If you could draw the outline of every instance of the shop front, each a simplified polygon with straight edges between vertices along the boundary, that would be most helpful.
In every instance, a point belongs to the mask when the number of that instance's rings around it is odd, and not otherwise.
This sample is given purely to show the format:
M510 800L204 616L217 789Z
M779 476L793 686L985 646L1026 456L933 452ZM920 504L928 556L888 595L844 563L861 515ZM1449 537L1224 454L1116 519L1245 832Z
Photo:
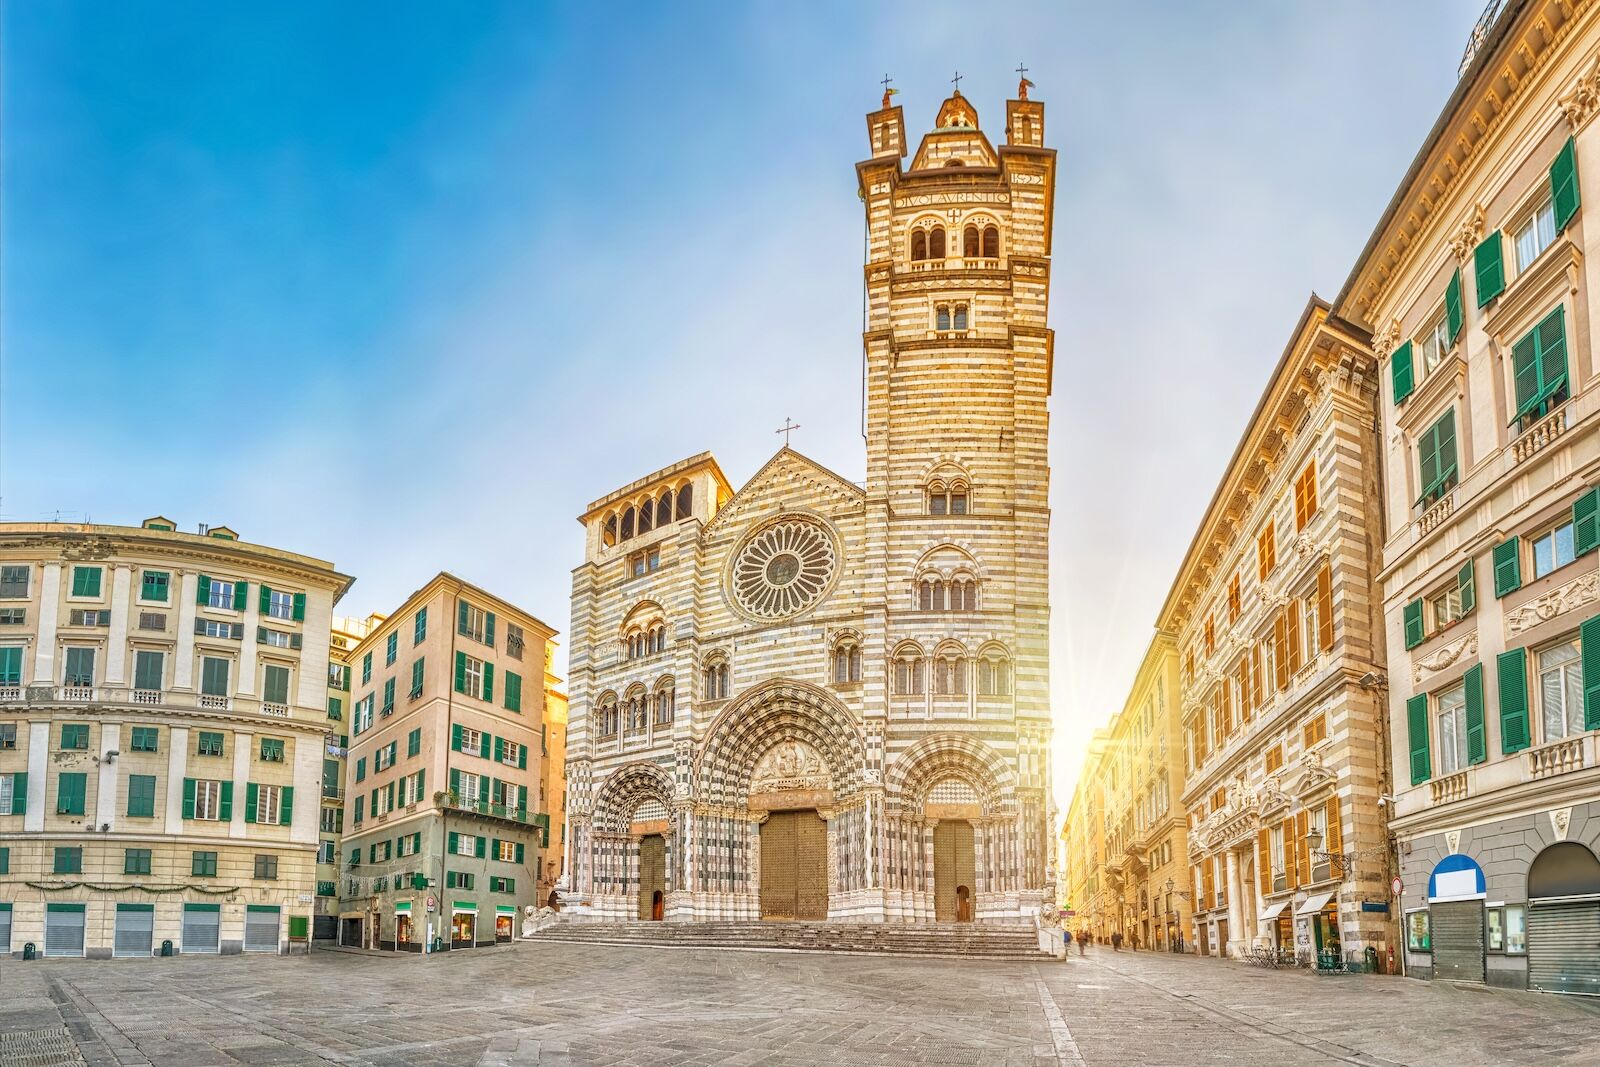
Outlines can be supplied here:
M497 905L495 919L495 943L509 943L513 938L513 934L516 911L515 906Z
M454 949L459 948L473 948L476 943L477 905L471 902L456 901L452 910L450 947Z
M1486 880L1483 870L1471 857L1457 853L1446 856L1433 867L1428 884L1428 915L1434 978L1460 982L1485 983L1485 918Z
M412 915L412 902L407 901L395 903L395 933L394 946L397 951L417 952L421 950L421 945L417 938Z

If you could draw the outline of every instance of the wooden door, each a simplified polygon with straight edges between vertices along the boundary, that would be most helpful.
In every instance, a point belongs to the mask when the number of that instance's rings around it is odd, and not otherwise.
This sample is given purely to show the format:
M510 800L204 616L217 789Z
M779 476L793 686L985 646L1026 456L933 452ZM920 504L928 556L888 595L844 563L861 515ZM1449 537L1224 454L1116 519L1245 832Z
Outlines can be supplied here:
M935 918L939 921L971 921L975 876L974 830L966 820L943 820L936 825L934 831L934 868Z
M760 890L762 917L769 920L820 920L826 918L828 901L826 824L814 810L772 812L761 826L760 837L761 886Z
M661 902L664 898L665 884L665 840L661 834L650 834L641 838L639 846L639 864L640 880L638 918L644 920L658 920L662 918Z

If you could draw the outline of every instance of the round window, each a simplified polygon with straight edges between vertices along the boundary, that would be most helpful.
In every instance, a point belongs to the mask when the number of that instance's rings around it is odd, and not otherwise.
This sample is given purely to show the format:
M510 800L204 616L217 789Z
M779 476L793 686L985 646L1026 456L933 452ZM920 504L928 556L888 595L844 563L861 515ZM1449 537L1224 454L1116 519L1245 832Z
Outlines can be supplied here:
M823 526L814 520L799 517L783 520L763 528L748 540L735 554L730 581L733 600L740 609L753 616L770 619L796 614L814 605L829 588L837 568L837 555L832 538Z

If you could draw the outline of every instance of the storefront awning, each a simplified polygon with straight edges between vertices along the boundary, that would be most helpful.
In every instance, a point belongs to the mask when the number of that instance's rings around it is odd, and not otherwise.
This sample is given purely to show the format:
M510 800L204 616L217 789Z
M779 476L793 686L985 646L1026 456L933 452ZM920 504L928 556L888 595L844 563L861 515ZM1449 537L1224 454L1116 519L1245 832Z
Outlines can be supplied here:
M1335 893L1329 892L1312 896L1297 910L1296 915L1305 915L1318 913L1333 897Z
M457 912L476 913L478 909L477 903L470 901L455 901L453 905L453 911Z
M412 908L412 902L407 901L403 902L395 902L394 909L397 914L410 912Z
M1284 900L1266 907L1260 914L1260 918L1264 920L1269 920L1276 919L1288 906L1290 902L1288 900Z
M516 915L516 909L514 906L496 905L496 914L503 914Z

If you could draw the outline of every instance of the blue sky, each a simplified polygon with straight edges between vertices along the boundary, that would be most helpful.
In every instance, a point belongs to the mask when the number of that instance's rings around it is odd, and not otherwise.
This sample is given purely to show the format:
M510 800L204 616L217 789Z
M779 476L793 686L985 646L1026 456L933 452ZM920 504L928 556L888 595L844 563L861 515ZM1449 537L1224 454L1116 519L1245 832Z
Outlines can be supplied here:
M865 475L858 406L861 223L853 176L884 72L892 74L914 136L927 129L955 71L997 141L1019 61L1027 63L1060 157L1052 316L1057 335L1053 430L1053 670L1060 788L1070 785L1086 735L1119 707L1174 571L1247 417L1310 291L1333 296L1451 87L1476 2L953 5L709 5L9 3L1 7L0 517L132 523L150 514L237 527L246 538L328 558L359 578L342 611L386 610L442 567L501 592L563 631L582 534L574 518L590 499L680 457L710 448L737 485L780 444L772 430L793 416L796 447L854 480Z

